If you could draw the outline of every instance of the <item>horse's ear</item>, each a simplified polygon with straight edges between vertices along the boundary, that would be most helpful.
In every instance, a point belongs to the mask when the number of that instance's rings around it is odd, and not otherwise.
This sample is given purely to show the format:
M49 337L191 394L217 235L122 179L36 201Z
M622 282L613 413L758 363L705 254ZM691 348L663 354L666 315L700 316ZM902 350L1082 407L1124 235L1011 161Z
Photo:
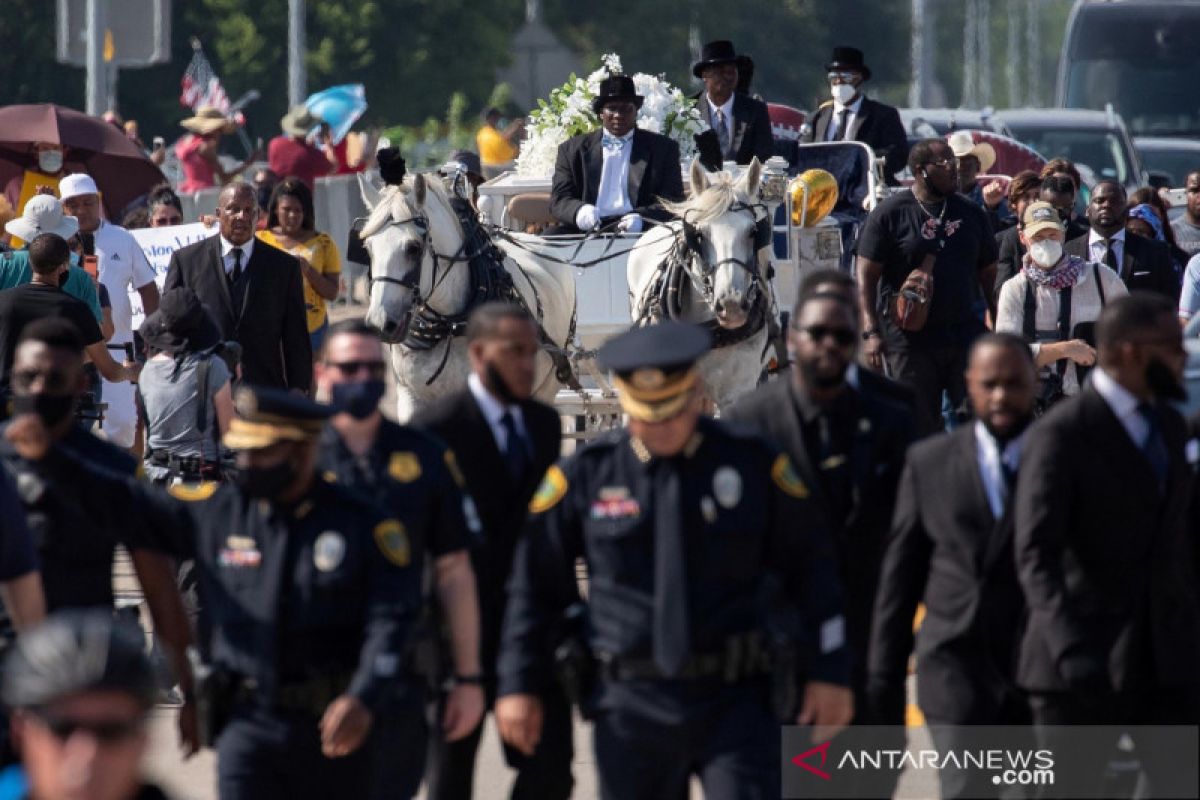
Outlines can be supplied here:
M698 157L694 157L690 166L690 180L692 197L697 196L709 186L709 180L708 173Z
M735 187L738 193L751 198L757 198L763 171L763 165L755 155L747 166L745 171Z
M373 210L378 204L380 200L380 191L371 180L364 172L358 172L357 177L361 197L368 210Z
M427 189L425 176L421 173L417 173L413 179L413 195L415 202L418 206L423 206L425 202Z

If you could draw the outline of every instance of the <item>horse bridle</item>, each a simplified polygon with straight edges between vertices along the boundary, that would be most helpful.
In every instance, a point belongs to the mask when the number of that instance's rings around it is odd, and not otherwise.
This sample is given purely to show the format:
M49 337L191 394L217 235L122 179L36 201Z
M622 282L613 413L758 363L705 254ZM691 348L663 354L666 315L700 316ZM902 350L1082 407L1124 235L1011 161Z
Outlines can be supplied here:
M434 293L440 284L448 275L451 267L456 263L468 261L472 256L463 254L468 243L466 237L453 255L438 254L431 246L428 218L423 215L415 215L406 219L389 221L387 228L412 223L418 230L420 235L421 249L419 255L415 260L415 265L398 279L387 275L375 276L373 268L369 276L370 283L389 283L411 290L414 296L412 308L416 309L422 307L424 301L419 288L421 270L427 252L432 258L433 266L432 270L430 296ZM443 260L449 265L439 280L439 266Z
M698 280L700 289L706 302L711 306L714 300L713 276L718 268L726 264L738 266L750 275L750 285L747 291L747 300L752 299L756 293L761 291L761 279L758 263L758 251L770 244L774 233L770 217L765 204L737 202L730 206L728 210L734 212L749 211L755 219L755 225L750 235L752 242L752 254L749 262L733 257L723 259L713 264L708 264L704 259L699 229L688 220L686 214L681 217L684 242L692 257L684 260L685 267L694 280ZM704 268L696 270L689 268L693 261L698 263ZM756 214L760 209L764 213L761 218Z

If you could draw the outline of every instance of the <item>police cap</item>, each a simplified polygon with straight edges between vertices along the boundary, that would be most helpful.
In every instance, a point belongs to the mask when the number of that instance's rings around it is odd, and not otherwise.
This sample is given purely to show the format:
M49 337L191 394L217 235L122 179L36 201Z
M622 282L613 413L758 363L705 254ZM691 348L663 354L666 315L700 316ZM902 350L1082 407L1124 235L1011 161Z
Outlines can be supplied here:
M644 327L635 328L608 341L596 354L601 366L614 372L622 408L632 418L648 422L658 422L674 416L682 411L698 378L696 363L711 347L711 334L695 325L678 322L664 322Z
M332 409L302 396L284 390L261 387L244 386L237 390L235 398L236 416L222 440L226 447L243 450L264 448L283 441L303 442L315 439L320 433L326 420L332 415Z
M39 708L71 695L95 691L116 691L131 695L147 709L154 705L157 692L154 670L145 654L145 641L140 629L132 624L114 619L110 610L64 610L51 615L43 623L19 636L4 661L3 678L3 702L11 708Z

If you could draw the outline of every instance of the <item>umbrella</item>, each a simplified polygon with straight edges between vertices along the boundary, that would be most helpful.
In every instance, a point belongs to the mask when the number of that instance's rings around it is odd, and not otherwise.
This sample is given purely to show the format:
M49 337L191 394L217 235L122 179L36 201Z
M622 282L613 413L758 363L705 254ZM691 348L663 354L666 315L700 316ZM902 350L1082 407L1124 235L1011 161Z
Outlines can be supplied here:
M152 187L166 181L162 173L135 144L113 125L75 110L51 104L0 106L0 186L6 185L13 177L22 175L26 169L37 166L31 144L42 141L60 144L69 148L68 164L81 166L96 180L108 217L117 221L127 207L147 194Z
M367 108L364 85L359 84L348 84L329 88L311 95L304 103L310 112L319 117L330 126L333 143L338 145Z

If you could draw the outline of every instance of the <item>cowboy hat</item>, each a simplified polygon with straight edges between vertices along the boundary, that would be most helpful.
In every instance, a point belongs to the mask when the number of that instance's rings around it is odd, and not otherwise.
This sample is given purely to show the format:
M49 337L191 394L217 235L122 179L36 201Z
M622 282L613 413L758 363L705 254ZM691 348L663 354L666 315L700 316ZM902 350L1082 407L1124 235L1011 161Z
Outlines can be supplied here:
M957 131L947 136L947 142L956 158L962 158L972 156L980 160L980 173L986 173L996 163L996 151L990 143L983 141L976 143L970 131Z
M78 230L78 222L75 217L64 214L60 200L52 195L35 195L27 201L21 216L9 221L4 227L7 232L29 243L40 234L53 233L69 240Z
M180 125L189 131L203 136L218 132L224 134L232 134L237 128L237 123L233 120L228 118L220 109L213 106L203 106L196 110L195 115L181 121Z
M737 63L739 58L731 41L727 40L718 40L705 44L702 48L700 58L693 66L692 71L695 77L700 78L704 69L708 67L731 63Z
M871 71L865 64L863 52L857 48L845 46L838 46L833 48L832 58L825 66L826 71L856 71L861 73L864 81L870 79Z
M640 109L644 98L637 94L633 79L626 75L614 75L602 80L597 95L593 101L593 110L598 115L606 103L612 101L628 101L634 103L636 107Z
M323 122L321 118L311 112L303 105L298 105L293 107L282 117L280 122L283 132L289 136L298 137L306 137L310 130Z

